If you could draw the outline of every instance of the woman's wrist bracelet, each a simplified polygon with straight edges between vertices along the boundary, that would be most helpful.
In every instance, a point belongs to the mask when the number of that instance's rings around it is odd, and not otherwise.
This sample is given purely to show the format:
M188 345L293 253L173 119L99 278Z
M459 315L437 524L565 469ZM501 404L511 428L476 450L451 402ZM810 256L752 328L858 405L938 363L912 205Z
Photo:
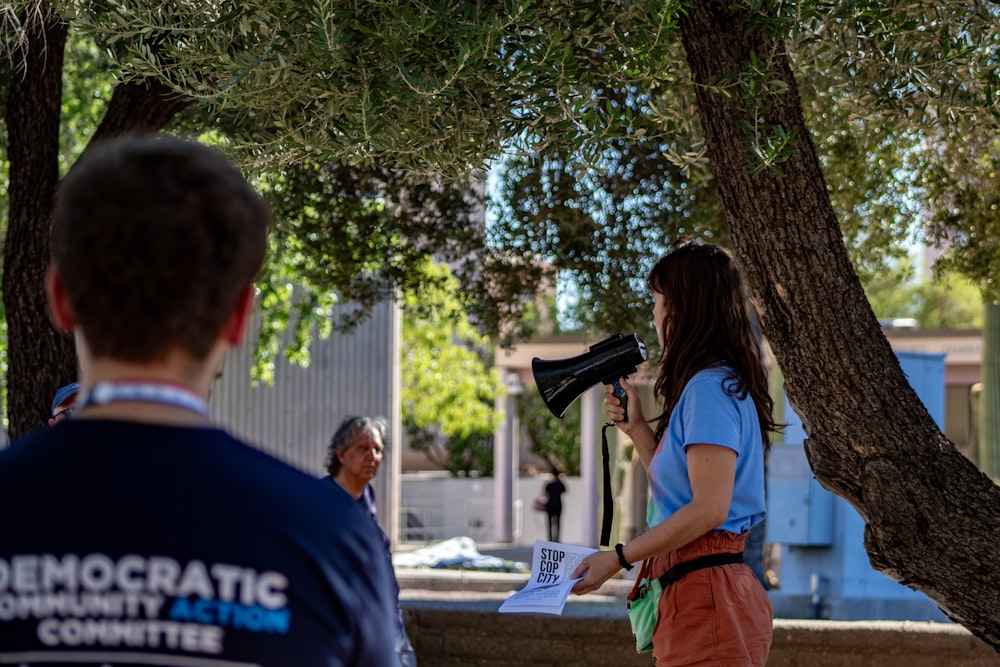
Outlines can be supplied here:
M617 554L620 565L627 571L633 570L634 565L629 562L624 556L623 551L624 546L621 542L615 545L615 550Z

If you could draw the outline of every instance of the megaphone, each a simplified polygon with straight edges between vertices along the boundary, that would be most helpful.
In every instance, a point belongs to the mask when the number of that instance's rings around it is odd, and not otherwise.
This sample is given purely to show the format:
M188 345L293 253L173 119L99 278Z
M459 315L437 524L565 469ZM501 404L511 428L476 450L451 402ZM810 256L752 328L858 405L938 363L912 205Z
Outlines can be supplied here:
M615 384L615 394L625 403L624 393L617 381L621 378L636 372L637 366L647 360L646 345L636 333L626 336L616 333L590 347L588 352L570 358L558 360L544 360L536 357L532 361L532 370L535 381L544 403L556 417L561 418L572 403L589 388L600 382L604 384Z

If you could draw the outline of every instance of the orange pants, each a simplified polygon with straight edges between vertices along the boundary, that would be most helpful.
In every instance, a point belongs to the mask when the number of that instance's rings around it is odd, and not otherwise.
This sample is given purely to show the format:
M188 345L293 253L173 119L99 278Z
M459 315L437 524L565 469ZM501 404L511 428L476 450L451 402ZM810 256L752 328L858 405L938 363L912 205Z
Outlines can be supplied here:
M653 635L653 655L656 667L761 667L765 665L771 643L773 612L766 592L749 567L741 562L706 568L689 573L679 581L667 586L659 599L658 618ZM651 575L660 576L673 565L706 555L718 553L742 552L746 536L713 531L670 553L655 556L644 564Z

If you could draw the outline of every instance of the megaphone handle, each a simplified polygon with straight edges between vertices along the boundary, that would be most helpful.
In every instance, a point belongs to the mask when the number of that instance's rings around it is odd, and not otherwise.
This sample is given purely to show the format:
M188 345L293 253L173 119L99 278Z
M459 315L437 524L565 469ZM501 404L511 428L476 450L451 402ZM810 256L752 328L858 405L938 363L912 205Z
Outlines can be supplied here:
M612 383L614 395L619 399L624 410L624 415L621 421L626 422L628 421L628 401L627 394L621 384L619 379L615 379Z

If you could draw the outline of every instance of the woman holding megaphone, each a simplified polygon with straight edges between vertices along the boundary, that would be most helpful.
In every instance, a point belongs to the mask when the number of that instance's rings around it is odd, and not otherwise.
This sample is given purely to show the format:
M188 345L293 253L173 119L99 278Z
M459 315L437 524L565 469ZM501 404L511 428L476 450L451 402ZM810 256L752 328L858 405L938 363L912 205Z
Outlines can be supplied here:
M718 246L683 240L656 262L646 282L654 297L653 315L661 349L660 370L653 391L661 406L651 421L646 419L640 397L626 380L621 382L627 396L627 412L609 385L606 400L607 417L632 441L649 477L648 530L612 551L598 551L583 561L573 576L582 578L572 590L579 595L596 590L612 575L641 561L642 565L628 604L638 651L652 650L656 666L764 666L771 641L772 609L762 585L741 558L747 533L765 517L764 458L772 432L777 430L758 338L752 326L750 302L738 268L730 252Z

